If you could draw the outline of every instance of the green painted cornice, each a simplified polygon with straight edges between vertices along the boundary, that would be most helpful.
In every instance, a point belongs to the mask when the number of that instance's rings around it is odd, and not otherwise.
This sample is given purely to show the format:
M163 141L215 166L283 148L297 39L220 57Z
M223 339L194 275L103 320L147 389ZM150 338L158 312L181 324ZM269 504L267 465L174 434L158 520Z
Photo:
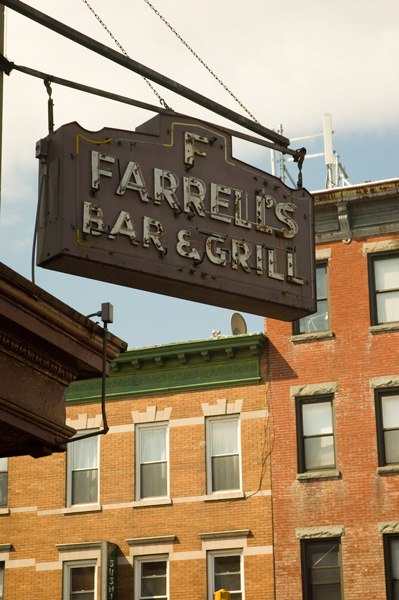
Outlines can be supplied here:
M215 388L248 385L258 383L260 379L260 358L266 343L266 336L262 333L212 338L203 340L169 344L128 350L113 361L107 384L106 398L110 400L141 396L147 396ZM67 390L67 403L98 402L101 396L101 378L73 382Z

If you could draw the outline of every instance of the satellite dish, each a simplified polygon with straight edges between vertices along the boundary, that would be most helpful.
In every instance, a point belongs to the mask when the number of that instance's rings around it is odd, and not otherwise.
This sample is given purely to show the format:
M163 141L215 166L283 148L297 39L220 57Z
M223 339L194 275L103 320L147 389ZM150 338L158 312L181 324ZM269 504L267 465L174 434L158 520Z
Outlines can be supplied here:
M246 334L247 332L247 326L245 320L240 313L233 313L231 317L231 328L233 335L239 335Z

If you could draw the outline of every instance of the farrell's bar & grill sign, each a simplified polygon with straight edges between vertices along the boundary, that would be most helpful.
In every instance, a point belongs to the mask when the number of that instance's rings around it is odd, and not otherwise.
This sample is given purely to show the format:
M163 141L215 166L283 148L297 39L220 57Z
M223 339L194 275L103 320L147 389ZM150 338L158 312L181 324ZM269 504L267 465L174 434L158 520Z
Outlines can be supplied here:
M36 154L40 161L38 223L38 265L47 268L167 295L284 320L292 320L314 312L316 308L314 251L313 199L305 189L290 189L277 178L236 159L232 156L232 137L222 129L191 118L162 114L140 126L133 132L105 128L98 132L88 132L75 123L67 124L37 143Z

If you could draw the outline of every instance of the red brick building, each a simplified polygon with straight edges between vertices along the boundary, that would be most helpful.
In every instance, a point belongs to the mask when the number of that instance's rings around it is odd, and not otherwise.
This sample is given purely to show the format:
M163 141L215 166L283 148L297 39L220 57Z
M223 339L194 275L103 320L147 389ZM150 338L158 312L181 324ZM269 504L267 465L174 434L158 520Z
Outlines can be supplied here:
M28 456L11 458L0 464L1 507L0 512L0 570L6 600L50 598L56 600L142 600L146 598L212 600L215 589L231 589L233 599L273 599L274 593L268 431L268 404L266 374L265 336L261 333L225 337L127 351L114 361L108 383L106 408L109 433L69 444L67 452L35 460ZM76 381L68 390L66 423L81 435L101 429L101 380Z
M267 320L272 443L272 485L276 600L353 600L363 598L378 600L399 599L399 180L390 181L325 191L315 194L318 313L293 324Z

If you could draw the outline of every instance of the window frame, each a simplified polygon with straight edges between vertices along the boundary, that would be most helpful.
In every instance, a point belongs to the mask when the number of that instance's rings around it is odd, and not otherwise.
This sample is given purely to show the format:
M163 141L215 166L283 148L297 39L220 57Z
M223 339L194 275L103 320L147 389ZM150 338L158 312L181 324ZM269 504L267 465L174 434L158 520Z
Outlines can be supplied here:
M71 584L71 572L73 569L89 567L94 567L94 600L97 600L98 590L97 582L98 574L98 569L97 560L93 559L88 559L84 560L79 560L67 561L63 562L63 600L71 600L71 594L72 592L70 582Z
M368 271L369 289L370 311L370 326L386 325L390 323L398 323L399 320L393 321L379 321L377 303L377 297L379 293L385 293L388 291L394 291L398 288L392 288L392 290L376 290L375 264L380 260L385 260L391 258L399 258L399 253L397 249L392 251L384 252L373 252L368 254Z
M208 495L242 491L242 471L241 464L242 466L241 449L241 420L239 414L235 414L231 415L225 415L211 416L206 418L206 471L207 493ZM213 477L212 460L213 456L212 451L211 424L216 421L220 422L227 421L235 421L237 425L238 467L239 487L235 488L230 488L217 490L213 490Z
M242 600L246 599L245 598L244 561L243 548L235 548L237 549L213 550L207 552L207 569L208 591L208 600L213 600L215 592L220 590L215 590L215 558L219 557L234 556L240 556L240 584L241 590L235 590L236 592L240 591Z
M97 500L94 502L73 503L73 472L75 471L73 468L73 455L74 449L73 447L76 442L69 442L67 449L67 454L66 467L67 471L66 482L66 506L69 507L75 506L98 505L100 500L100 434L86 439L95 440L97 444ZM73 437L77 440L80 437L99 430L81 430Z
M331 546L338 544L338 563L340 578L340 595L342 600L344 596L343 581L342 556L341 545L341 538L327 538L307 539L301 539L301 560L302 582L302 588L303 600L312 600L313 596L310 586L310 572L307 566L307 554L308 550L311 546L331 544Z
M136 424L135 429L135 470L136 474L135 481L135 497L136 501L163 498L170 498L170 477L169 470L170 466L169 451L169 422L151 422L147 423ZM142 493L141 467L143 463L141 459L141 432L150 429L165 429L166 461L157 461L160 462L166 462L166 471L167 487L165 495L155 496L143 496Z
M302 319L298 319L294 321L292 326L293 330L293 335L309 335L321 332L331 331L330 308L330 299L329 276L329 267L328 260L321 260L316 262L315 270L316 276L316 283L317 281L317 269L323 267L325 268L325 276L326 296L317 297L317 308L319 302L326 301L327 305L327 327L322 329L316 329L313 331L300 331L300 324L303 319L307 319L308 317L303 317ZM310 315L310 318L313 316L315 315Z
M312 473L324 471L335 471L337 467L336 436L335 423L335 409L334 394L329 394L327 395L319 395L302 397L300 396L295 398L296 410L297 438L297 457L298 473ZM334 466L323 466L312 468L306 468L305 443L305 439L308 437L304 435L303 413L302 408L305 404L328 403L328 401L331 405L331 411L332 433L318 436L316 437L323 437L332 436L334 444Z
M399 389L389 388L375 390L375 403L376 425L377 442L378 462L378 467L393 466L397 466L399 470L399 462L387 462L386 458L385 437L385 431L399 430L399 427L391 428L384 428L382 404L383 397L394 396L398 396L399 400Z
M392 558L392 552L391 547L392 541L399 541L399 536L396 534L389 534L383 536L384 559L385 571L386 595L387 600L394 600L393 581L396 579L393 577Z
M0 500L0 508L2 508L7 507L8 503L8 483L9 463L9 458L7 457L2 457L0 460L6 460L6 468L4 469L0 467L0 477L4 474L6 474L5 481L6 479L5 490L5 502L3 503L2 504Z
M169 600L170 596L169 584L170 580L169 573L169 558L168 554L156 554L154 555L150 555L136 556L134 560L134 600L141 600L142 596L141 597L142 581L142 565L146 563L155 562L166 562L166 600ZM160 596L155 596L155 598L163 598Z

